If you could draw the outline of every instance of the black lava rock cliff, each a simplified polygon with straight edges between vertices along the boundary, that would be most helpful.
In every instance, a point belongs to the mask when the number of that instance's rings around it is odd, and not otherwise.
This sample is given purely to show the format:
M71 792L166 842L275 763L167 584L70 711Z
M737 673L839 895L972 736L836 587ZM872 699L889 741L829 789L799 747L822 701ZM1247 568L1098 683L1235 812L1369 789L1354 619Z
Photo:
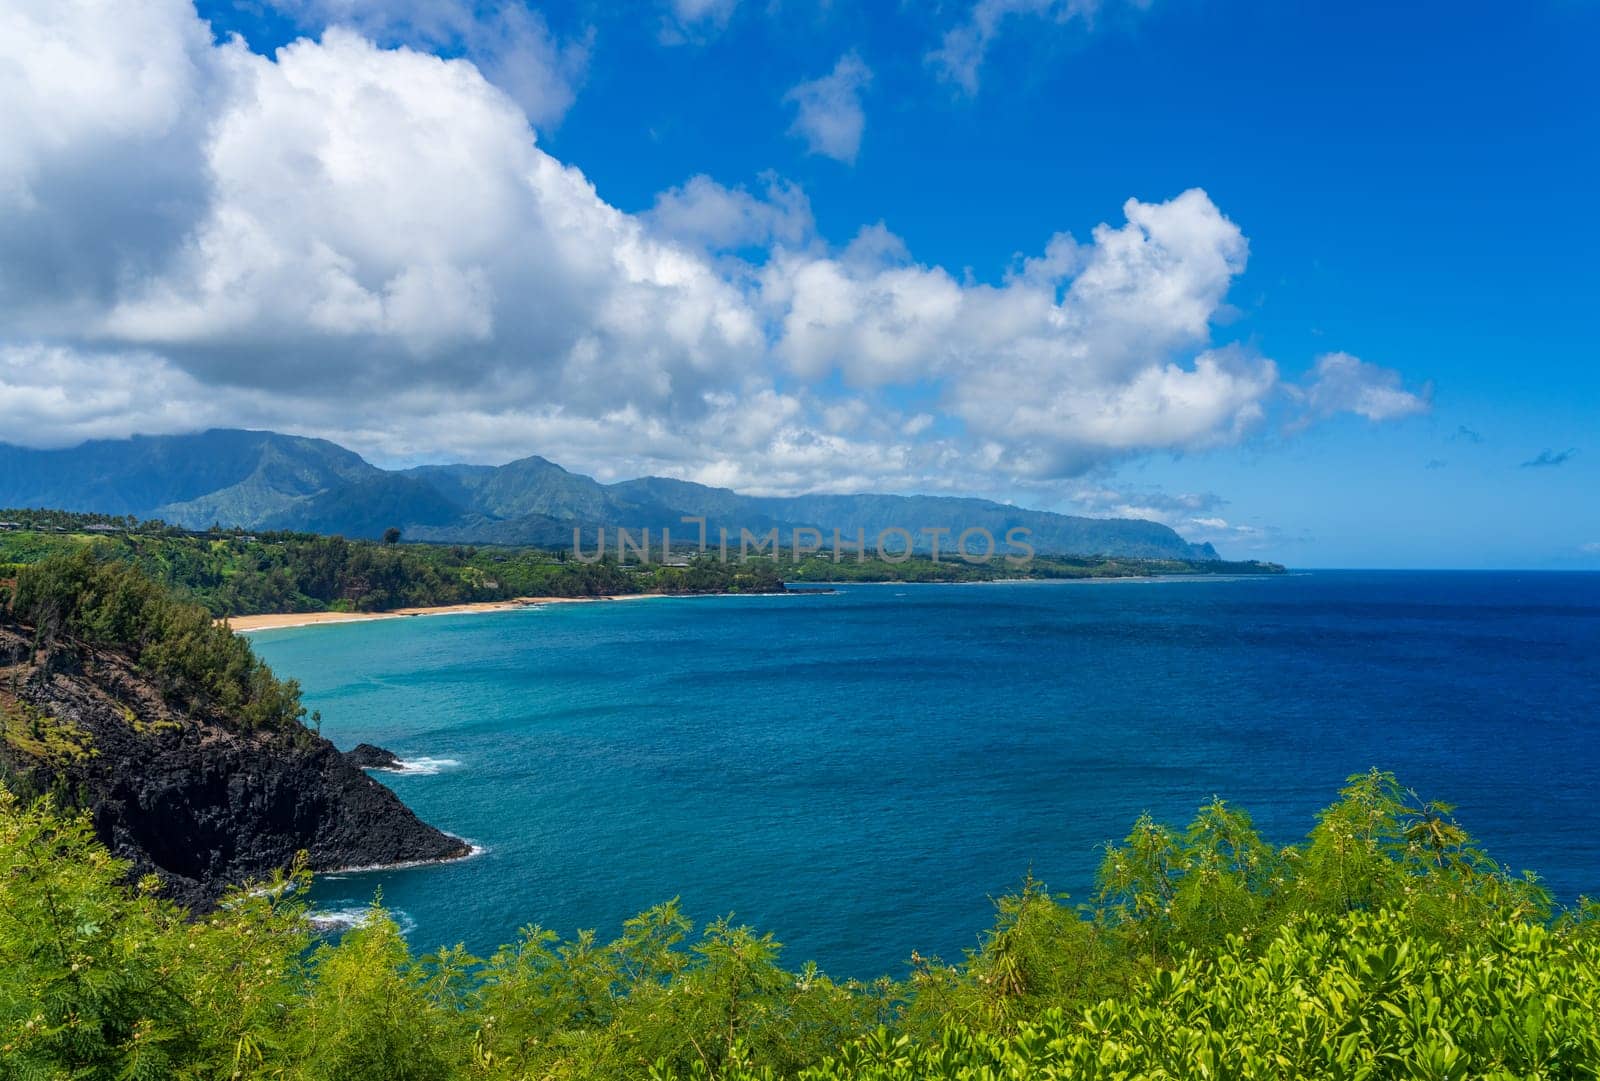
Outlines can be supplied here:
M0 777L19 795L53 794L62 801L89 811L98 837L117 857L131 861L135 875L155 873L171 897L197 910L210 906L231 886L267 877L305 851L313 871L457 858L469 854L467 844L421 821L393 792L366 774L328 741L296 725L294 731L246 732L222 715L176 711L122 653L59 640L36 650L31 630L0 615Z

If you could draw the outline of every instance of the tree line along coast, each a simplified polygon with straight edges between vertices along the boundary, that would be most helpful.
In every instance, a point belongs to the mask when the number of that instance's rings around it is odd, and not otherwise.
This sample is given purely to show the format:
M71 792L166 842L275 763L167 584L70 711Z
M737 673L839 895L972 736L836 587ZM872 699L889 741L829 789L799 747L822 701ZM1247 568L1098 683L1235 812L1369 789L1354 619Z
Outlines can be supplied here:
M998 555L982 562L931 558L928 552L891 560L850 556L836 561L828 552L803 553L798 560L785 548L738 559L686 548L665 559L623 561L615 551L598 560L577 559L570 550L517 546L406 543L399 534L375 541L293 532L252 532L241 529L185 530L160 522L88 514L0 509L0 571L82 548L129 564L207 608L216 617L285 613L378 612L501 602L532 597L603 597L648 594L774 593L795 585L843 582L976 582L1020 578L1060 580L1175 575L1276 574L1282 566L1260 562L1194 561L1126 557L1037 555L1021 566Z

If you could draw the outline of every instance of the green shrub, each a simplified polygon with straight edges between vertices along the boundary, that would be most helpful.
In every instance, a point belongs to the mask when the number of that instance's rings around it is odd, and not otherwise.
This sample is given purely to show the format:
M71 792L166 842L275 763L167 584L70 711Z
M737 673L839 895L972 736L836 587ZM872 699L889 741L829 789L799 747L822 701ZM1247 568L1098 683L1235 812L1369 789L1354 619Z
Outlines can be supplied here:
M1158 971L1125 994L1073 1012L1049 1008L1008 1037L956 1026L925 1042L881 1031L858 1040L829 1061L799 1074L807 1081L910 1081L914 1079L1116 1079L1233 1078L1250 1081L1308 1078L1348 1079L1593 1078L1600 1064L1600 947L1592 940L1558 935L1537 924L1506 922L1480 940L1453 946L1421 936L1404 916L1381 911L1298 918L1282 928L1261 951L1237 936L1215 951L1190 953L1177 967ZM723 1075L741 1081L761 1081L774 1075L760 1068Z
M627 922L613 942L586 931L567 941L534 927L484 961L454 947L416 958L393 922L376 904L361 927L308 951L301 871L232 898L197 922L125 880L126 868L96 844L86 822L0 793L0 1078L205 1078L721 1081L1023 1081L1027 1079L1336 1079L1597 1078L1600 1064L1600 911L1586 902L1558 915L1535 885L1494 868L1441 806L1417 800L1385 773L1356 775L1300 848L1275 849L1260 841L1243 813L1213 801L1181 832L1141 819L1125 843L1108 849L1098 901L1078 911L1031 880L997 903L996 923L972 954L953 964L915 957L908 979L835 982L810 965L787 970L774 939L722 918L697 931L672 901Z
M215 623L205 608L181 602L130 565L101 558L93 550L84 549L24 567L18 577L13 608L14 617L33 627L40 643L67 637L127 652L169 700L193 709L213 711L247 729L297 730L303 711L296 682L275 680L269 668L255 656L247 641Z

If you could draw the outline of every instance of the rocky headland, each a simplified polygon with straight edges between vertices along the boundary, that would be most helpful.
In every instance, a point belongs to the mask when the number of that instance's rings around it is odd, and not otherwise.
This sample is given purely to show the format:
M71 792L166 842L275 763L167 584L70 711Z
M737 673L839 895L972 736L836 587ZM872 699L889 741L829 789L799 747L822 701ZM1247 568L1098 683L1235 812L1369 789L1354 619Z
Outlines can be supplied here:
M250 730L218 712L191 703L176 707L126 653L59 636L41 644L32 629L0 613L0 779L21 796L51 794L62 803L88 811L98 838L137 875L156 874L168 896L195 909L210 907L228 888L268 877L305 851L311 871L454 859L470 854L468 844L421 821L393 792L366 774L361 766L393 767L378 748L362 749L368 757L353 759L307 728Z

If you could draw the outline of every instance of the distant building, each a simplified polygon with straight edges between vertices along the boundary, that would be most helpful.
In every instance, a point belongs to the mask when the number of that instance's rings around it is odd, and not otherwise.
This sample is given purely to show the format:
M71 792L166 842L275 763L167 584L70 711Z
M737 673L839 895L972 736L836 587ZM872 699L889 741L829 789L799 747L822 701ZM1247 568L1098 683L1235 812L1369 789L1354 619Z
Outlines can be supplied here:
M23 528L20 523L8 521L0 521L0 530L17 530Z
M117 533L123 531L122 527L105 523L94 523L84 527L86 532L109 533Z

